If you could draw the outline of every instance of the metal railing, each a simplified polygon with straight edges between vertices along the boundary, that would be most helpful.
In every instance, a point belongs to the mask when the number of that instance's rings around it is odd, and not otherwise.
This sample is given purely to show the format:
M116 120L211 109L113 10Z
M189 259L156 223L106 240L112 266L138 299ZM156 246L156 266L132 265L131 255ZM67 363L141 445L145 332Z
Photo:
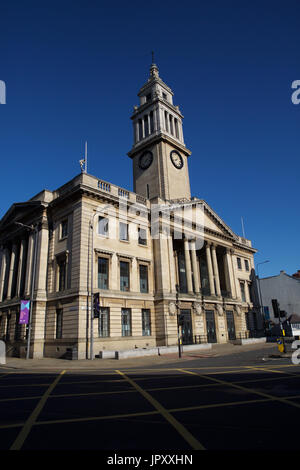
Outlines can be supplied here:
M202 344L207 343L207 335L194 335L194 344Z

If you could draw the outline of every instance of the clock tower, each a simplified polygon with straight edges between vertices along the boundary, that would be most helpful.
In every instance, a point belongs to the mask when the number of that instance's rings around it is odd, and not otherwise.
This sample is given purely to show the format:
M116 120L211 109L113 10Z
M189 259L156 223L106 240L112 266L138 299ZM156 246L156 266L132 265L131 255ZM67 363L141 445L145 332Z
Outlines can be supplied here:
M133 160L133 169L134 191L148 199L155 199L159 198L166 201L191 197L188 168L188 158L191 153L186 147L184 143L182 124L183 117L178 106L173 106L173 92L162 80L159 76L158 67L153 63L150 69L150 75L147 82L140 90L138 94L140 102L138 106L134 106L134 111L132 116L134 135L134 144L128 155Z

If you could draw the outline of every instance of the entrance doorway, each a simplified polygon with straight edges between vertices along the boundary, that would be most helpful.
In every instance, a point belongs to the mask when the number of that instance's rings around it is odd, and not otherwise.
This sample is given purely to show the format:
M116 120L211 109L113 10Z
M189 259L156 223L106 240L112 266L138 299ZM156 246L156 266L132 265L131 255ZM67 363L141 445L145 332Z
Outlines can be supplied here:
M193 344L193 335L192 324L191 311L188 309L182 309L181 308L180 313L182 340L182 344Z
M235 325L234 320L234 316L232 311L226 311L227 327L228 335L228 339L231 340L235 340L236 338Z
M215 319L213 310L206 310L205 315L206 313L206 317L207 337L207 342L210 343L215 343L217 342L216 331Z

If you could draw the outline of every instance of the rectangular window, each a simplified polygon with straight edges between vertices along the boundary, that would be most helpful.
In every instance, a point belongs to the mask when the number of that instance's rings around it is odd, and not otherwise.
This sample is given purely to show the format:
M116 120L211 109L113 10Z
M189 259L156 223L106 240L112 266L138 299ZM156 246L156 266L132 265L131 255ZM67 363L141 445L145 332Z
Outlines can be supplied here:
M142 335L145 336L151 336L151 319L150 310L148 309L142 309Z
M100 216L99 218L98 227L98 234L108 237L109 231L109 222L108 218Z
M245 287L245 286L244 282L240 282L241 297L243 302L246 302Z
M250 272L249 271L249 262L246 258L244 261L245 263L245 267L246 271Z
M151 94L152 93L146 95L146 102L150 102L151 100Z
M108 278L109 280L108 273L108 264L109 260L107 258L103 258L99 257L98 260L98 288L101 289L108 289Z
M61 222L61 232L60 237L63 238L67 237L68 233L68 221L67 219Z
M62 291L65 290L66 286L66 260L65 258L61 258L57 260L58 266L58 291Z
M143 293L148 293L148 266L144 265L139 265L140 284L140 292Z
M98 328L99 337L109 337L110 332L109 331L109 308L105 307L100 307L99 319Z
M147 234L146 229L140 228L139 226L138 231L138 244L143 245L147 245Z
M63 309L57 309L56 312L56 339L61 339L62 337L63 318Z
M121 310L121 318L122 332L122 336L131 336L131 309L127 309L123 308Z
M238 269L242 269L241 258L237 257L237 263Z
M166 93L162 93L163 99L166 100L167 100L167 94Z
M120 290L123 291L129 291L129 262L120 261Z
M120 240L124 241L128 241L129 239L128 224L121 222L120 221L119 228L119 236Z

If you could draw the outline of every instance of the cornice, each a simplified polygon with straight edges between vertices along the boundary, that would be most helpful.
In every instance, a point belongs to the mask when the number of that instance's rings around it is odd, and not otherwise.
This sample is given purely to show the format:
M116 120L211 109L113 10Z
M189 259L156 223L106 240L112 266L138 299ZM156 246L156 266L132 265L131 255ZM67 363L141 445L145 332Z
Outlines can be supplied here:
M158 142L166 142L170 144L178 150L185 154L188 158L192 153L185 145L166 134L160 131L155 133L144 139L135 144L134 147L126 154L132 159L138 152L142 151L144 147L146 148Z

